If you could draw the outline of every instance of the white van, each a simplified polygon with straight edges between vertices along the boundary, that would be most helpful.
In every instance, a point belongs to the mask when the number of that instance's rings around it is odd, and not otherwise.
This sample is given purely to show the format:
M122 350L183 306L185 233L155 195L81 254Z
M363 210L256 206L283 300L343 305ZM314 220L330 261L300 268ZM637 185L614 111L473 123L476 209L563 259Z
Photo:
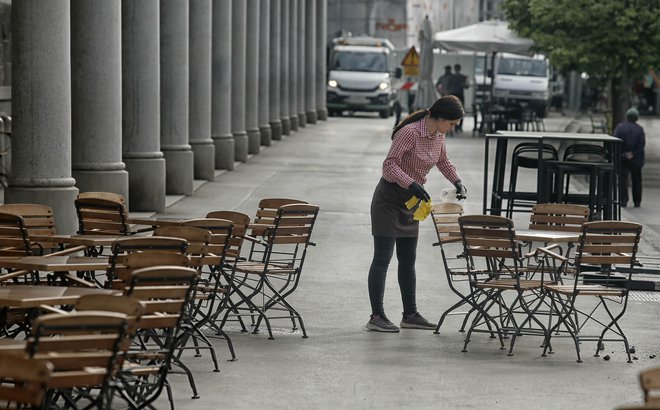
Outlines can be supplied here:
M493 84L494 84L493 97L496 103L507 106L517 104L529 107L535 111L538 116L545 117L550 106L551 96L551 81L548 60L543 56L538 55L533 57L503 53L496 56Z
M383 119L392 115L394 102L397 90L392 87L392 76L390 71L393 64L392 59L393 45L389 40L370 37L340 37L333 40L328 63L327 106L330 115L341 115L344 110L357 111L378 112Z

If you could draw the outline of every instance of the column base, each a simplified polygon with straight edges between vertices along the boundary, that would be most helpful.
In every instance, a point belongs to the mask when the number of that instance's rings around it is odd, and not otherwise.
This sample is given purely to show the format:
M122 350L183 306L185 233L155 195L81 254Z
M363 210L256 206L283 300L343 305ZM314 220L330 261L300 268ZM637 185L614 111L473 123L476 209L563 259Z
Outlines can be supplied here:
M110 192L123 195L128 205L129 203L129 176L127 170L79 170L73 169L72 176L76 181L76 186L80 192Z
M247 130L248 146L248 154L254 155L259 154L260 150L261 142L261 135L260 131L257 127L256 129L251 129Z
M298 124L300 128L302 128L306 127L306 122L307 124L306 118L306 114L304 111L298 113Z
M217 137L213 137L215 148L215 168L217 169L234 170L235 151L234 144L235 146L234 137L230 134L225 134Z
M328 117L328 112L326 108L319 108L321 109L317 109L318 120L325 121L327 121Z
M213 181L215 177L215 146L212 140L206 141L190 141L194 158L194 178L209 181Z
M166 171L166 163L164 158L126 158L125 156L123 160L126 165L126 170L129 175L129 195L131 200L129 209L132 211L148 211L163 212L165 209L165 199L166 189L165 185Z
M306 122L310 124L316 124L317 122L317 112L315 111L307 111L306 114Z
M293 115L289 117L290 123L290 127L291 131L296 132L298 131L299 127L298 121L298 117L297 115Z
M173 195L186 195L188 196L193 194L194 162L194 153L190 150L185 150L161 148L166 162L166 194Z
M270 146L272 142L272 134L271 125L266 124L268 125L263 125L259 127L260 129L260 140L261 145L266 146Z
M281 120L282 133L280 134L283 135L290 135L291 131L291 122L289 117L283 117ZM280 138L272 138L275 139L281 139L280 135Z
M234 153L236 161L245 162L247 161L248 153L248 134L244 131L238 131L232 133L234 140Z
M5 191L5 203L28 203L43 204L49 206L53 209L55 218L55 226L57 234L72 234L76 232L78 228L78 221L74 205L74 201L79 192L78 188L74 186L62 187L14 187L10 186Z

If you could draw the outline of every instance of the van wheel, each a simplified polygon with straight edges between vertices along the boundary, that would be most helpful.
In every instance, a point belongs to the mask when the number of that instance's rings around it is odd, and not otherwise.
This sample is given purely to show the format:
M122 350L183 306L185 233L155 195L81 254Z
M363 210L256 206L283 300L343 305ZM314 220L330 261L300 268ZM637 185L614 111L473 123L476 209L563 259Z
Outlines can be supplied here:
M390 113L390 111L388 108L387 110L383 110L379 112L380 117L385 119L389 117Z

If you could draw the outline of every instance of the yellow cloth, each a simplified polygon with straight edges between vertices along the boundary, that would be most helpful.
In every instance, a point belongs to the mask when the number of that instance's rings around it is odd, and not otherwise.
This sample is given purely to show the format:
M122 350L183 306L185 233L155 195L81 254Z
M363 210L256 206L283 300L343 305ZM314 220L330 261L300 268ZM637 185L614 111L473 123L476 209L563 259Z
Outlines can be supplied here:
M431 200L421 200L415 196L412 196L405 204L408 209L413 209L416 205L417 207L413 214L413 219L417 221L422 221L426 219L431 212L433 205Z

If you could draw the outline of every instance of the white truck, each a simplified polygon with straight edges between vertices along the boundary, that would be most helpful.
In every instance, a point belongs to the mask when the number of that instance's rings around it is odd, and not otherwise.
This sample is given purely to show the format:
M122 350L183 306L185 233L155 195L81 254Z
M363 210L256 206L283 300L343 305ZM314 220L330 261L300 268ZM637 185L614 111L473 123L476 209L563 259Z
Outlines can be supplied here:
M544 56L537 55L533 57L503 53L496 55L493 83L493 98L497 104L508 106L514 104L526 106L535 111L538 116L545 117L550 107L552 86L548 61Z
M393 69L394 65L393 60L394 45L387 39L359 36L361 37L338 37L333 40L328 62L327 105L329 115L341 115L344 111L357 112L355 111L378 112L383 119L392 115L397 91L392 85Z

